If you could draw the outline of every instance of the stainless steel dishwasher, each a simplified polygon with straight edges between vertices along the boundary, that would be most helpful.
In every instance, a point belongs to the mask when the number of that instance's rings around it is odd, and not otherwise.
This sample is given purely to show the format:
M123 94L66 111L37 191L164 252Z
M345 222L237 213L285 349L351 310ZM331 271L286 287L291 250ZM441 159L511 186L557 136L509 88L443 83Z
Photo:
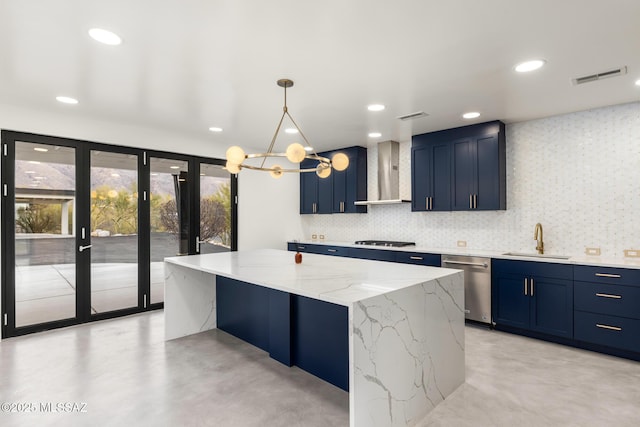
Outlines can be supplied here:
M491 259L483 257L462 256L454 255L442 255L441 267L459 269L464 271L465 307L465 318L471 320L488 324L491 324Z

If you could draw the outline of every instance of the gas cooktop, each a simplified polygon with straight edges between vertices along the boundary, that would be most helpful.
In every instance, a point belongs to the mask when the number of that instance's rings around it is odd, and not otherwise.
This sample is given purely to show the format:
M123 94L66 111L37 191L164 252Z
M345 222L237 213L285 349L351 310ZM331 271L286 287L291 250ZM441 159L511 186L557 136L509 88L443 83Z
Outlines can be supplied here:
M385 246L390 247L396 247L415 246L415 242L404 242L394 241L374 240L362 240L360 241L356 241L355 244L360 245Z

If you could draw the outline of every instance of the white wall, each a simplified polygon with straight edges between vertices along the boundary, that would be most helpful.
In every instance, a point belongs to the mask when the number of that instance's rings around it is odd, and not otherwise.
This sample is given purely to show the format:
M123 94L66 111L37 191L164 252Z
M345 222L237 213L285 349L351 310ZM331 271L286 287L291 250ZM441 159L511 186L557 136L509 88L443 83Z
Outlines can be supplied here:
M483 212L411 212L410 204L369 207L369 214L303 215L302 220L303 234L297 237L309 239L312 234L324 234L327 240L352 241L360 239L380 239L414 241L421 246L436 248L455 248L457 240L466 240L469 248L505 251L535 251L534 226L538 221L543 225L546 253L582 255L587 247L601 247L603 257L622 257L624 249L640 249L640 225L637 218L640 213L640 103L631 103L507 125L506 131L507 155L507 210ZM410 198L410 141L400 141L401 196ZM377 154L375 148L368 148L368 181L370 197L376 195Z

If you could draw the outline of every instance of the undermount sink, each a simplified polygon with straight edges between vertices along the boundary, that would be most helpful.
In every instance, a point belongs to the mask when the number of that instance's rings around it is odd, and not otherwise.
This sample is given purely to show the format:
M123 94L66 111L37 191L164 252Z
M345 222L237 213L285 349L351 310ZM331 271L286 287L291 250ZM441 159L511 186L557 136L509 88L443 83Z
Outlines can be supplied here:
M555 259L561 259L566 260L572 257L569 256L548 254L528 253L512 252L508 252L503 254L504 255L510 256L525 257L544 258Z

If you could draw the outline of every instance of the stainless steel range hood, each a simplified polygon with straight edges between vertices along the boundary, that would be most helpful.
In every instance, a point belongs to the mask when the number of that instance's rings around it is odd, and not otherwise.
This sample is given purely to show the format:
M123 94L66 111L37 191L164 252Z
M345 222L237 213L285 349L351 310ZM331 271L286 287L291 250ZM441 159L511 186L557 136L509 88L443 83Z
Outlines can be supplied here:
M385 141L378 144L378 171L377 175L378 179L378 200L356 201L355 205L371 205L394 204L410 202L410 200L400 199L399 188L399 143L395 141Z

